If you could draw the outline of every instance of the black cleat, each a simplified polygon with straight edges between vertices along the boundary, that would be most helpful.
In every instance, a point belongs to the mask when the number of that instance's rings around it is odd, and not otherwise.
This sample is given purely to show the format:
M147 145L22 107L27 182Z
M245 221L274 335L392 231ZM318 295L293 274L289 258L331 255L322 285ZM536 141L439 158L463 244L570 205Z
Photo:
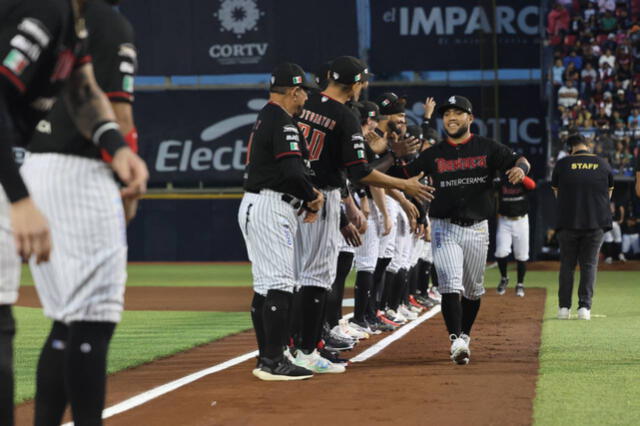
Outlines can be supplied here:
M498 285L497 290L498 295L503 295L506 293L506 289L508 285L509 279L505 277L503 277Z
M263 357L260 358L258 364L258 368L253 370L253 375L262 380L267 381L291 381L307 379L313 377L313 372L305 368L292 364L290 360L282 354L279 359L274 360Z

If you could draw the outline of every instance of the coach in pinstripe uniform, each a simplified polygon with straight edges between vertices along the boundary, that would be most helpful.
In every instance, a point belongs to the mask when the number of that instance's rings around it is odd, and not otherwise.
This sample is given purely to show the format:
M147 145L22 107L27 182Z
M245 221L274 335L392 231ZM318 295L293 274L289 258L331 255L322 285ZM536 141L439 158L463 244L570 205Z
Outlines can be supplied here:
M510 182L515 183L522 181L530 167L526 159L513 152L504 144L470 133L470 126L473 120L472 105L468 99L460 96L452 96L437 110L443 117L447 140L421 153L417 160L408 166L406 172L412 174L423 172L433 177L436 190L435 197L430 207L430 216L432 220L432 250L439 281L439 289L442 294L442 311L452 344L450 357L455 364L468 364L470 357L469 343L471 330L480 306L480 298L484 293L484 271L489 241L487 219L493 210L492 197L492 178L498 170L505 171Z
M251 309L251 314L259 349L258 367L252 373L260 379L270 381L302 380L312 377L312 371L293 365L283 353L288 341L288 323L294 285L294 243L298 225L297 216L304 211L304 222L314 222L324 200L322 194L313 187L308 176L306 143L293 118L300 114L308 96L306 90L310 88L305 79L304 71L297 64L283 63L275 68L271 76L270 100L260 112L249 139L244 187L245 192L238 214L238 219L252 266L254 293Z

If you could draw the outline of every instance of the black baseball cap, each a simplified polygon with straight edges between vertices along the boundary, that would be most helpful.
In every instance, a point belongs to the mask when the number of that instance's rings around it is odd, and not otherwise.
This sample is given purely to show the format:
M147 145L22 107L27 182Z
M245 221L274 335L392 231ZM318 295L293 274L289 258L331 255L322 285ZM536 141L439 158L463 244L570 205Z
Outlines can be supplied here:
M301 87L305 89L314 89L315 87L312 83L307 80L303 69L297 64L285 62L278 65L273 69L270 81L272 87Z
M364 62L357 58L350 56L341 56L336 58L331 62L329 75L330 79L343 84L350 85L359 82L369 81L367 80L373 75L368 72L368 67Z
M375 120L379 120L380 115L380 111L378 105L373 102L369 101L361 101L356 104L359 111L360 115L363 120L367 118L371 118Z
M376 104L379 106L381 115L391 115L405 112L405 101L403 98L399 98L395 93L391 92L384 93L376 99Z
M447 109L455 108L461 110L470 114L473 114L471 101L467 98L462 96L454 95L449 97L445 103L439 106L437 110L438 114L443 115Z
M411 126L407 126L406 135L404 136L409 137L414 137L419 139L423 139L423 133L421 127L416 125L409 125Z
M424 135L424 139L428 141L433 144L438 143L442 140L437 130L433 128L429 127Z

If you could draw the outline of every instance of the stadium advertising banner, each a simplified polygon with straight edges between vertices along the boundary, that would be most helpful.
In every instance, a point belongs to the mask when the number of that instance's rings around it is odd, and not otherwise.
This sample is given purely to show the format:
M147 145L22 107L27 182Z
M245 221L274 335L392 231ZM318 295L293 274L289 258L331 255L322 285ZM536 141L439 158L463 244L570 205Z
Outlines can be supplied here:
M498 92L497 119L492 87L457 87L453 88L443 87L413 86L409 87L379 86L370 88L370 98L374 99L383 92L391 91L408 99L406 112L409 124L421 124L424 110L423 106L426 97L434 97L438 105L444 103L451 95L460 95L469 98L473 105L474 119L471 132L495 139L510 146L513 150L526 156L532 166L531 176L536 179L544 178L546 159L546 153L544 112L539 101L539 86L533 84L521 86L500 86ZM444 135L442 119L438 116L435 125L441 135Z
M268 94L266 90L218 90L216 91L175 91L141 92L136 94L135 115L140 137L140 153L147 163L150 171L150 183L154 184L167 182L196 184L200 182L217 186L241 186L246 154L246 145L251 129L259 111L267 101Z
M395 72L399 70L409 70L492 69L494 65L494 34L496 34L497 64L498 68L534 68L539 66L539 30L540 18L539 0L496 0L495 10L489 1L432 0L428 2L420 0L377 0L371 2L371 41L370 64L374 72Z
M296 0L185 0L178 2L174 0L136 0L122 3L121 9L135 27L145 29L136 33L136 42L139 52L139 75L195 75L270 72L277 62L292 61L311 71L329 58L345 54L357 55L357 31L355 2L344 2L340 0L325 0L304 5L304 15L300 15L300 3ZM329 20L338 31L327 31L324 24ZM333 14L334 10L340 10L340 14Z

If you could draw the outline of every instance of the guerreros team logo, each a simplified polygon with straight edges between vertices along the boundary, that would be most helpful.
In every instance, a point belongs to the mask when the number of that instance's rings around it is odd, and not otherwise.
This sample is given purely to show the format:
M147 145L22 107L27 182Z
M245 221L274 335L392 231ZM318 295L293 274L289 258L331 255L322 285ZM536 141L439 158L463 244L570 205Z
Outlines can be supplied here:
M246 33L250 31L257 31L259 18L265 14L259 10L255 0L221 0L220 9L213 15L220 21L220 32L226 31L231 32L240 38Z

